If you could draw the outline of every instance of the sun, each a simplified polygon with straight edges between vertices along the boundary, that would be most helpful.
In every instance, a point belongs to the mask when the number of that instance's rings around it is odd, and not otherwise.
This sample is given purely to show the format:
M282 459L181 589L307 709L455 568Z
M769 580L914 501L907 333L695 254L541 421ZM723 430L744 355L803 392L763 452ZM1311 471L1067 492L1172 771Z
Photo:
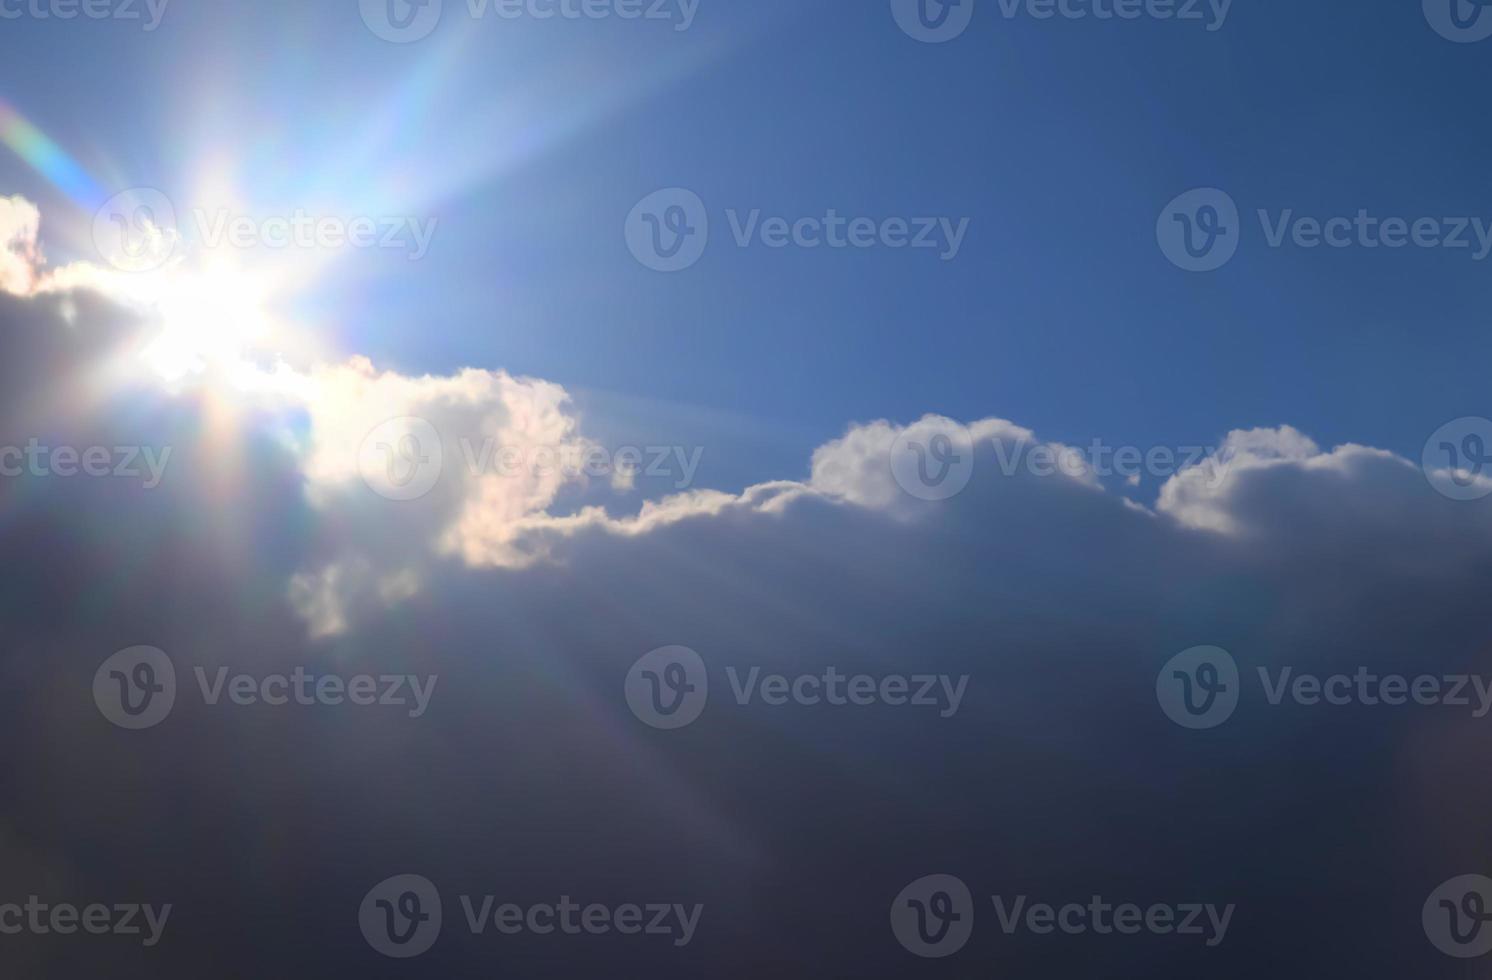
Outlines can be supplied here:
M253 355L274 347L277 320L268 311L274 295L268 282L241 267L222 261L190 267L178 266L151 273L147 303L156 328L139 353L142 360L161 379L171 383L208 372L234 377Z

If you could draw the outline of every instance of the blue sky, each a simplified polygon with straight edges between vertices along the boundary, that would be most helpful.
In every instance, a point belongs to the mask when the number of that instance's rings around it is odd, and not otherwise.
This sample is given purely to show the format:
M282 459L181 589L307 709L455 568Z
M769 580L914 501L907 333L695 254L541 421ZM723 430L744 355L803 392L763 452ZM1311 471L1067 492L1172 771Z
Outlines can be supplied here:
M730 487L801 470L807 452L852 421L943 414L1012 417L1054 438L1136 444L1214 442L1229 428L1290 423L1328 444L1359 440L1412 455L1442 421L1477 412L1488 348L1486 263L1447 250L1266 249L1254 209L1292 207L1304 215L1492 216L1479 103L1486 51L1436 36L1415 2L1361 8L1234 6L1217 32L1195 22L1008 19L988 0L959 39L925 46L902 34L883 3L775 1L703 5L688 32L651 22L472 20L454 3L431 38L401 46L374 38L349 5L179 3L152 34L123 23L16 22L9 31L0 91L106 182L184 189L207 153L233 160L245 192L265 208L288 207L323 173L406 174L402 187L354 179L339 189L349 205L440 219L428 259L360 255L320 279L299 302L335 311L336 345L412 373L478 364L557 380L623 431L704 442L713 482ZM768 214L968 217L965 248L949 263L927 252L736 249L729 240L726 209ZM697 191L717 221L710 249L694 269L668 276L640 267L626 251L620 225L639 197L671 185ZM1244 212L1245 246L1224 270L1195 276L1172 267L1155 246L1154 219L1175 194L1207 185L1228 190ZM0 180L54 212L46 183L6 156ZM388 130L365 156L351 137L365 124ZM49 70L65 38L78 71Z

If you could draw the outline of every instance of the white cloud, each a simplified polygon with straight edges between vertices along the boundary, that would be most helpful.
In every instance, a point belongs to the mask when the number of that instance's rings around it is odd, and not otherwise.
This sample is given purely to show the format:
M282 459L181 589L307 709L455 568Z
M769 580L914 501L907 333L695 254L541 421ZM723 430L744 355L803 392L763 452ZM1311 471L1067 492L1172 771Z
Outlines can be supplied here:
M0 291L22 296L29 294L34 287L41 262L38 240L40 221L39 211L34 204L18 196L0 197Z
M1156 509L1175 518L1186 527L1229 534L1239 534L1246 528L1237 511L1240 491L1248 485L1249 474L1274 469L1301 472L1335 472L1349 477L1355 464L1365 459L1398 460L1390 453L1349 443L1326 453L1310 438L1289 426L1230 431L1216 455L1179 471L1162 486ZM1399 460L1406 467L1409 461Z
M1314 542L1324 550L1391 536L1407 541L1393 556L1403 566L1430 567L1449 547L1480 554L1489 528L1481 510L1447 511L1412 463L1385 451L1351 444L1326 451L1291 426L1233 431L1215 456L1180 471L1162 486L1153 511L1104 489L1089 468L1061 466L1047 477L1010 461L1043 445L1058 459L1081 459L1081 454L1005 419L986 418L963 424L933 414L904 426L883 419L857 425L812 452L808 479L771 481L736 492L700 488L644 503L630 516L615 516L595 501L597 491L630 489L624 473L594 487L584 472L558 466L491 469L492 453L509 451L528 461L543 453L574 459L594 450L563 386L474 367L445 375L412 376L378 368L364 356L341 362L267 371L244 364L238 397L246 404L304 420L285 437L315 519L311 550L288 584L290 602L318 637L352 630L361 616L420 596L433 578L454 568L522 570L540 562L565 563L594 543L634 541L688 525L731 524L766 534L769 522L790 524L810 504L858 513L910 533L937 534L948 527L1000 529L1007 540L1016 526L1043 527L1053 542L1081 524L1097 535L1143 533L1158 550L1176 534L1243 550L1264 539L1283 551ZM137 299L132 282L84 263L47 273L40 260L37 208L19 198L0 199L0 289L16 295L99 292L127 305ZM427 422L439 441L440 477L418 500L384 500L365 480L365 442L389 420L411 418ZM900 438L927 444L940 437L974 448L972 480L959 497L934 504L905 493L893 473L890 454ZM849 550L855 542L824 541L825 548Z

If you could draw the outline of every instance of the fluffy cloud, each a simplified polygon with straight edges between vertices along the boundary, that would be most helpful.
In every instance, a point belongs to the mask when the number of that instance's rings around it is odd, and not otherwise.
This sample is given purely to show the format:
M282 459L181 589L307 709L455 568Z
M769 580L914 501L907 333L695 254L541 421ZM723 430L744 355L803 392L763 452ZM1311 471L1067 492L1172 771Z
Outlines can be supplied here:
M632 489L626 472L588 473L583 461L606 448L587 438L565 390L556 383L470 368L445 376L406 376L356 356L344 361L213 368L186 386L187 402L216 386L238 389L228 396L286 453L312 517L303 565L286 576L285 594L315 637L336 637L383 610L419 597L441 569L524 569L539 563L563 566L596 537L635 541L683 523L781 521L809 504L862 511L890 523L924 527L938 513L962 513L981 500L980 520L1006 524L1025 509L1080 505L1082 513L1103 514L1127 529L1137 519L1156 537L1193 536L1205 546L1246 554L1263 539L1288 548L1299 519L1327 529L1353 519L1366 521L1375 539L1417 528L1421 540L1454 539L1467 524L1484 534L1481 508L1447 508L1410 462L1381 450L1350 444L1326 451L1292 427L1232 431L1216 455L1186 467L1166 481L1150 509L1105 486L1079 452L1004 419L989 418L962 424L933 415L903 426L884 420L854 425L812 454L808 479L775 481L735 492L700 488L634 504L632 513L618 513L611 496ZM11 319L30 323L25 342L12 338L11 373L26 376L27 345L52 376L99 378L98 362L111 362L110 382L134 390L153 382L138 354L160 330L161 296L192 271L172 268L160 278L121 276L83 262L50 271L41 262L36 207L15 197L0 202L0 237L6 241L0 284L18 298ZM893 461L911 445L928 446L939 440L973 457L971 486L952 502L919 500L899 485ZM433 459L439 478L407 499L381 484L380 469ZM1047 476L1018 462L1039 451L1058 463ZM1421 552L1412 531L1399 560Z
M22 295L29 293L34 285L35 271L40 261L38 242L40 215L35 205L18 196L0 197L0 292Z
M448 377L409 377L376 369L367 359L355 358L343 365L317 368L293 381L295 407L306 414L309 430L301 457L309 500L319 513L338 515L339 533L325 566L297 575L291 586L293 599L320 636L345 629L345 606L374 594L385 603L404 601L416 593L430 563L450 555L472 565L520 567L535 559L518 541L522 521L547 509L567 483L580 478L560 466L517 466L497 471L499 451L527 461L547 452L558 458L581 458L591 444L577 435L577 421L568 410L568 395L558 385L492 371L465 370ZM419 467L439 465L439 481L429 488L416 487L416 499L383 499L380 490L399 496L379 468L410 466L409 480L420 479Z

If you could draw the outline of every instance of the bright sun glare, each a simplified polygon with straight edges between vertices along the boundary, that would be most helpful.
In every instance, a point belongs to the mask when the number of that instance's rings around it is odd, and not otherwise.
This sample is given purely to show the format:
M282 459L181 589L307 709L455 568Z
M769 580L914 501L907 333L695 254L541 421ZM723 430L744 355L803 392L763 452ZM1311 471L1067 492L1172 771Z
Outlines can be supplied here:
M159 332L141 353L147 364L165 380L173 381L214 368L235 369L250 350L270 339L270 319L264 307L268 299L261 284L243 270L220 265L200 270L176 268L160 273L160 282L154 285L153 309L159 320Z
M94 229L94 238L111 269L80 262L77 277L64 270L58 281L106 279L103 290L128 302L151 324L147 339L136 351L137 363L163 382L173 384L209 376L241 389L259 386L264 372L258 367L287 353L300 357L315 343L306 330L292 331L271 310L283 306L296 284L313 279L319 266L313 258L288 262L285 256L244 249L209 249L184 239L172 228L156 229L151 211L138 207L131 235L123 236L109 226Z

